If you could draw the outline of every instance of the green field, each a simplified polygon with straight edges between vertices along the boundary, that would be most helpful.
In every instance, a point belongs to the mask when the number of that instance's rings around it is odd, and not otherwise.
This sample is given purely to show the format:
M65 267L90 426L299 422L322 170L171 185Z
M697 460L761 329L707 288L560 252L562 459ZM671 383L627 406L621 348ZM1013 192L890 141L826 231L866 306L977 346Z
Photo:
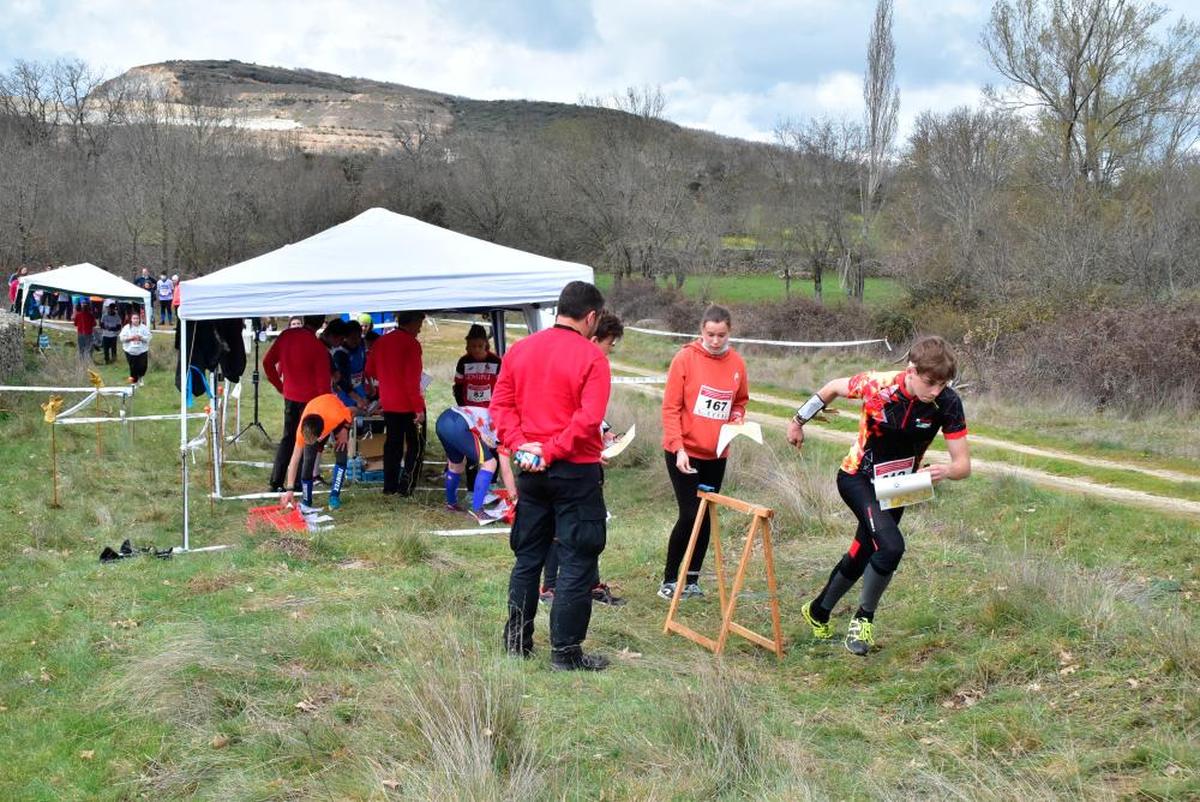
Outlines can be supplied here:
M785 282L774 274L739 276L688 276L683 289L688 295L717 303L734 304L747 304L785 300ZM870 306L884 306L903 299L905 291L903 285L893 279L871 277L866 280L864 303ZM844 291L839 287L836 275L828 275L823 282L823 302L832 305L839 305L848 301ZM799 279L791 283L791 298L813 298L812 280ZM612 287L614 279L610 273L596 273L596 283L604 292ZM659 281L661 286L674 287L673 278Z
M589 646L615 658L611 671L582 677L548 670L545 616L539 615L535 659L520 662L501 655L499 639L510 554L504 536L436 538L425 532L466 522L441 510L437 488L397 502L368 487L351 486L331 531L291 538L247 532L245 503L206 501L207 471L202 453L193 472L194 545L233 544L223 552L97 564L98 550L128 537L137 545L169 546L179 538L178 428L166 423L103 431L100 457L92 427L59 427L61 509L50 509L49 436L33 397L0 398L0 581L6 604L0 628L0 798L19 800L745 799L1180 800L1200 797L1200 568L1195 561L1196 521L1044 492L1018 481L974 476L905 515L908 553L877 617L878 652L865 659L808 639L798 614L848 542L853 527L832 486L841 446L812 441L799 457L771 430L766 448L740 448L731 461L726 492L776 509L776 553L787 654L783 661L736 639L720 661L680 637L662 635L665 604L655 596L673 505L658 446L657 408L652 400L618 391L608 417L620 430L636 422L640 437L607 473L606 494L612 517L602 571L630 604L594 610ZM131 413L167 412L177 407L164 336ZM447 325L423 335L437 404L442 403L463 332ZM702 581L711 595L683 607L686 622L715 632L716 606L711 554ZM743 624L768 631L763 582L756 578L738 608ZM65 355L27 375L26 382L82 381ZM260 490L264 471L231 469L227 491ZM269 431L278 428L279 398L263 385ZM269 459L266 444L241 447L237 459ZM855 599L853 591L834 614L843 629ZM729 516L722 531L732 538L738 519Z

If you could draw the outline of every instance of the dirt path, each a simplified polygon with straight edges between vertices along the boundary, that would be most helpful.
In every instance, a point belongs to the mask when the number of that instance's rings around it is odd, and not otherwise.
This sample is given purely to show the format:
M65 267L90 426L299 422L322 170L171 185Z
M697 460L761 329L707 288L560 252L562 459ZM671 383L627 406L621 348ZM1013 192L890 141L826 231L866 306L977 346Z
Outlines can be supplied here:
M1200 502L1159 495L1101 484L1084 479L1057 476L1038 470L997 461L972 458L973 471L994 475L1011 475L1030 482L1040 487L1092 496L1110 501L1152 509L1159 512L1185 515L1200 518ZM854 434L817 427L806 430L806 436L827 441L848 444L854 440ZM788 418L751 411L747 417L762 424L778 429L785 429ZM662 388L652 385L617 385L655 398L662 398ZM641 369L613 363L618 369L648 375L654 375ZM929 455L938 460L946 460L945 451L930 449ZM789 400L780 399L768 403L795 403ZM754 395L755 400L767 401L762 395ZM972 437L973 442L980 442L981 438Z

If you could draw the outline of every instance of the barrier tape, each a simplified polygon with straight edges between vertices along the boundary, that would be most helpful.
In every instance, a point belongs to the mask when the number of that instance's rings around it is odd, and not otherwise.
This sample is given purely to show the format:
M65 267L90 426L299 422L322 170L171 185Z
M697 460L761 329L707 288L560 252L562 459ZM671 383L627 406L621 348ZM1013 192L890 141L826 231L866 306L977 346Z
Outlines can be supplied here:
M611 378L611 384L665 384L667 380L665 376L660 377L650 376L615 376Z
M769 345L788 347L805 347L809 348L830 347L849 347L879 343L883 343L890 352L892 347L886 338L869 339L845 341L778 341L759 339L730 337L728 342L735 343ZM688 333L668 332L625 325L624 330L659 336L694 339L698 337L698 333Z

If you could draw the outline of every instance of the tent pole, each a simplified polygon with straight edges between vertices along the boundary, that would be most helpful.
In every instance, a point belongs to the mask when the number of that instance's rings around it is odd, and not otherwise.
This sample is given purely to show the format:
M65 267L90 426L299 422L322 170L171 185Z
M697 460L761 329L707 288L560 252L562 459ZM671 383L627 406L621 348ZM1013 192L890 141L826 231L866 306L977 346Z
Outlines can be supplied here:
M496 309L491 311L491 319L494 343L496 348L497 355L503 357L506 351L505 313L503 309Z
M186 552L190 550L189 513L189 491L187 433L187 407L186 396L187 384L190 380L190 374L186 372L187 362L187 324L180 321L180 389L180 453L182 465L183 499L183 540L182 551Z

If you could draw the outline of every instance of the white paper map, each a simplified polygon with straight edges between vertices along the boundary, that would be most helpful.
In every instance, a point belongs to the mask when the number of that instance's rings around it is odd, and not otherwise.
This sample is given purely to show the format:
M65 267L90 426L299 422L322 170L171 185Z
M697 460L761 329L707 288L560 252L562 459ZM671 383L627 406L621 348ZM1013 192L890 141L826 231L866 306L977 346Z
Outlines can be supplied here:
M602 457L607 460L611 460L623 452L635 438L636 434L636 424L629 427L631 428L610 445L602 451Z
M740 424L726 424L721 427L716 452L719 455L723 454L731 441L738 436L744 436L761 445L763 443L761 426L756 422L744 422Z
M916 472L918 473L898 474L876 478L875 483L876 496L881 508L885 510L907 506L934 498L931 474L927 472Z

